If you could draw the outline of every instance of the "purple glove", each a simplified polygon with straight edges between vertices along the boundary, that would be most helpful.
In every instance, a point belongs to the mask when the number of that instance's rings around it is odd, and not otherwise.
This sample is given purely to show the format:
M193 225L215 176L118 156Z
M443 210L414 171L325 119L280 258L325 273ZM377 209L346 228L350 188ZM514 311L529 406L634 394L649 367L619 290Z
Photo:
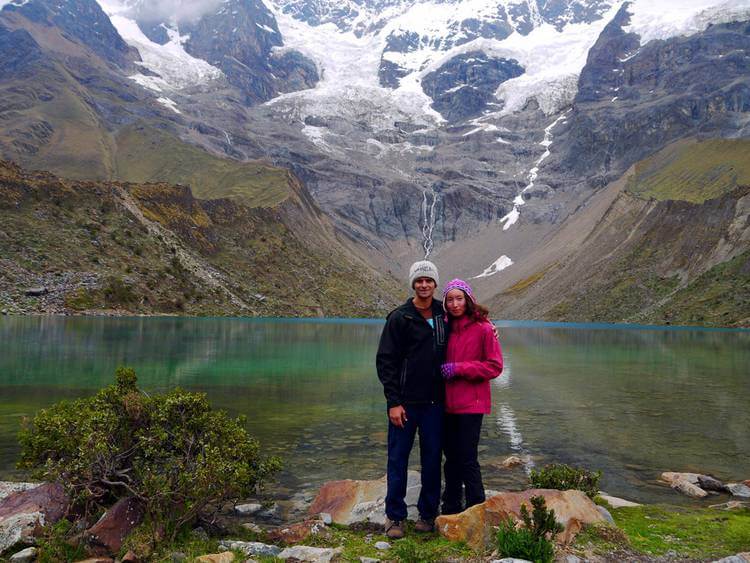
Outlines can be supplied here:
M456 376L455 363L447 363L441 365L441 373L443 377L446 381L451 379Z

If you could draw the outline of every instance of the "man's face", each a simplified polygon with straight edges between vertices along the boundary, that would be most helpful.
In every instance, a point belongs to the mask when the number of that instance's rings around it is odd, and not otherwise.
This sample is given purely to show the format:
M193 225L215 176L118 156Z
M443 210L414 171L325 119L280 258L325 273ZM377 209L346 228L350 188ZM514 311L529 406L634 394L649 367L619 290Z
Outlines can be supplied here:
M415 293L420 299L427 299L433 296L436 289L436 285L435 281L431 278L427 277L420 277L415 280L413 285Z

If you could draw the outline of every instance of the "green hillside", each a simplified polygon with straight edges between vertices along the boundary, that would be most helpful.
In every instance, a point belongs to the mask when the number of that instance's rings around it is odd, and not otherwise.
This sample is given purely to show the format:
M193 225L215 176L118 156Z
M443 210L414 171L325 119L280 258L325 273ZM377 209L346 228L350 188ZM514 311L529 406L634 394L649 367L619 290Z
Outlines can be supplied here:
M682 141L672 144L650 157L636 164L635 172L628 182L626 189L631 193L642 198L653 198L657 200L681 200L698 203L718 197L733 190L738 186L750 184L750 139L713 139L702 141L690 140Z
M203 199L238 198L251 207L271 207L283 201L289 193L288 174L286 170L257 162L243 162L217 157L166 132L143 126L125 128L116 135L115 179L137 183L150 182L162 182L189 185L196 196Z

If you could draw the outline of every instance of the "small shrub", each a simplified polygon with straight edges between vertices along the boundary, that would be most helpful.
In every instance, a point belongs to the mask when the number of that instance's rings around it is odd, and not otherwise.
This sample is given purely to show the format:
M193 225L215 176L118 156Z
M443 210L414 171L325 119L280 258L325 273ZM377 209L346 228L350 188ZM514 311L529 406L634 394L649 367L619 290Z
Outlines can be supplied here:
M122 305L127 305L137 302L138 298L133 289L132 286L126 283L122 279L115 277L110 277L102 291L105 298L109 304Z
M430 550L429 546L424 545L410 539L403 539L394 543L391 553L399 563L431 563L437 560L436 555Z
M533 509L530 515L525 504L521 506L521 519L524 525L518 529L512 518L509 518L499 526L497 534L497 544L502 556L524 559L540 563L548 563L554 560L554 548L551 538L564 529L555 519L554 510L548 510L543 496L535 496L530 499Z
M551 464L538 471L532 469L529 480L531 488L539 488L565 490L575 489L580 490L592 499L598 494L601 471L592 472L585 469L572 467L565 464Z
M21 447L20 468L33 470L34 478L59 482L65 486L84 517L97 514L120 498L134 497L142 502L156 539L171 537L199 515L216 511L223 502L237 500L257 492L280 467L279 459L261 457L258 442L247 434L242 418L232 419L225 412L212 410L205 395L176 389L168 393L150 396L138 390L136 373L130 368L118 368L115 383L89 398L61 402L39 412L31 422L25 420L19 436Z

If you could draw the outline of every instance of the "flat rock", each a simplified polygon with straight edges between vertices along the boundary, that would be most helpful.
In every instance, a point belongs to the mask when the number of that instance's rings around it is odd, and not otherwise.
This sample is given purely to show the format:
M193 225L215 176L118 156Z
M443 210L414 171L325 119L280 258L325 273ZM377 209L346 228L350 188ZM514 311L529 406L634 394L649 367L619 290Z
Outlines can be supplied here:
M279 554L281 550L278 546L266 544L259 542L249 542L239 541L225 540L220 542L219 547L226 550L237 550L249 556L269 556L273 557Z
M374 544L375 549L382 550L387 550L391 548L391 544L387 542L383 541L379 541Z
M386 477L376 480L347 480L327 482L321 488L309 509L310 514L326 513L330 515L333 522L346 525L361 522L384 524L385 518ZM406 501L409 518L415 519L419 516L416 505L421 487L419 473L415 471L409 471L408 475Z
M504 558L502 559L496 559L491 561L490 563L533 563L527 560L515 558Z
M200 556L195 559L196 562L207 563L232 563L235 559L234 553L230 551L225 552L216 554L209 554Z
M609 504L613 509L624 507L634 507L641 506L641 504L624 499L605 494L600 492L599 496Z
M280 527L267 533L270 540L276 542L282 542L289 545L300 543L304 541L311 536L317 535L326 528L325 524L320 518L316 518L286 526Z
M665 482L671 485L675 482L679 480L687 481L692 484L697 486L699 481L700 474L695 473L677 472L665 472L661 474L660 479Z
M141 503L136 498L124 498L116 502L84 535L85 540L96 550L100 550L104 553L116 554L120 549L125 538L143 521L144 511Z
M361 556L359 559L360 563L380 563L380 559L379 559L368 557Z
M9 559L9 563L30 563L36 560L37 554L37 548L33 547L29 547L12 555Z
M672 482L670 486L677 491L693 498L705 498L709 494L698 486L686 480L682 479L677 480Z
M726 483L726 489L734 496L742 498L750 498L750 486L746 485L743 483Z
M37 487L25 489L12 493L0 501L0 554L17 543L31 543L35 532L46 524L55 523L63 517L68 507L68 499L62 486L50 483L46 483Z
M303 546L293 546L285 549L276 556L282 560L292 559L305 562L314 563L329 563L339 554L343 551L343 548L322 548Z
M522 492L507 492L491 497L483 503L473 506L459 514L438 517L436 521L437 529L441 535L452 541L464 541L474 549L482 549L493 542L495 533L493 529L509 517L515 520L520 520L520 508L523 503L531 508L530 500L531 496L544 496L547 507L554 510L557 521L564 526L564 530L556 538L558 542L569 543L585 525L597 523L607 523L606 519L591 500L583 492L576 490L563 491L547 489L530 489Z

